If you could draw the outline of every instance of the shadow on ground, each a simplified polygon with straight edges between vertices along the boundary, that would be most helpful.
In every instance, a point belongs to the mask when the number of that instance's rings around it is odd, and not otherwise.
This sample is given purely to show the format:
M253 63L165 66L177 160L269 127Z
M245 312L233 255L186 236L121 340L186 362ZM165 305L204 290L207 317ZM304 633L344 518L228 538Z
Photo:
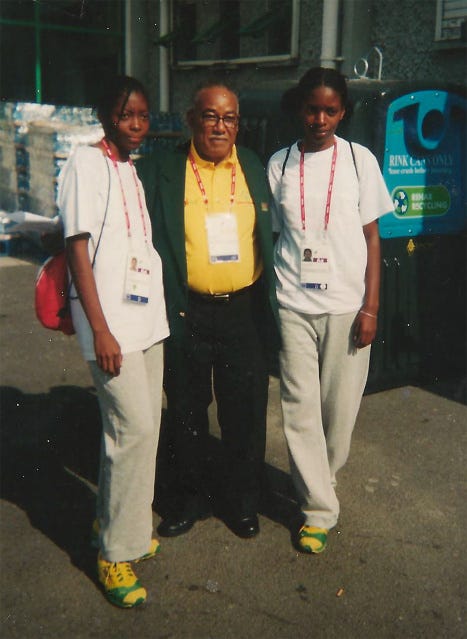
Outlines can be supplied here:
M89 529L95 510L95 496L87 482L96 482L100 424L96 398L91 390L75 387L65 386L52 388L49 394L27 395L13 387L2 387L0 391L1 439L1 498L15 504L25 512L33 526L47 536L58 546L68 553L72 562L94 581L95 571L95 555L89 548Z
M0 497L16 505L25 512L33 526L49 538L69 555L71 561L91 579L95 582L95 553L90 546L90 527L95 514L95 490L97 482L101 425L97 399L93 388L82 388L74 386L57 386L46 394L29 395L11 387L0 387L1 455ZM267 465L265 469L265 478L261 513L291 530L296 526L298 512L288 474ZM163 417L159 448L154 509L161 517L167 513L176 496L172 492L173 453ZM218 439L210 436L208 460L214 488L219 484L218 477L221 467L221 446ZM219 508L214 503L214 514L221 517Z

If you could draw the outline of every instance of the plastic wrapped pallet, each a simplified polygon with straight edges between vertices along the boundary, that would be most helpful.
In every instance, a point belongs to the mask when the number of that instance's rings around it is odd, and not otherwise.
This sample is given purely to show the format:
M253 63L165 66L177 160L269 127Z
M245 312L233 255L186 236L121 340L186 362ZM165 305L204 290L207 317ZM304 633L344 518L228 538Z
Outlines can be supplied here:
M102 138L103 132L100 124L75 125L55 119L48 121L38 121L30 123L28 131L26 144L29 157L29 195L30 211L50 217L54 217L57 211L55 201L56 201L57 177L63 164L77 146L94 144Z
M30 121L34 119L52 117L56 106L31 103L9 102L0 102L0 207L8 211L22 209L27 210L29 206L29 161L25 141Z

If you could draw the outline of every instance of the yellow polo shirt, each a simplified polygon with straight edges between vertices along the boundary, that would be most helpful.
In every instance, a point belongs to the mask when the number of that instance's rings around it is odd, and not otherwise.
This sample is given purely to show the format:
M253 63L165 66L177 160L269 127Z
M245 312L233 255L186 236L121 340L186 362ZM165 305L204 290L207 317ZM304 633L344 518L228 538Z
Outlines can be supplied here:
M217 164L201 159L192 142L190 152L195 160L208 202L206 206L190 160L187 159L185 186L185 234L188 283L190 289L202 293L224 293L236 291L255 283L262 271L262 264L259 255L255 230L255 214L254 205L234 146L230 157ZM237 223L239 251L239 262L210 263L206 225L206 214L224 213L230 211L235 214ZM234 200L232 208L230 203L232 168L232 164L236 164L236 183Z

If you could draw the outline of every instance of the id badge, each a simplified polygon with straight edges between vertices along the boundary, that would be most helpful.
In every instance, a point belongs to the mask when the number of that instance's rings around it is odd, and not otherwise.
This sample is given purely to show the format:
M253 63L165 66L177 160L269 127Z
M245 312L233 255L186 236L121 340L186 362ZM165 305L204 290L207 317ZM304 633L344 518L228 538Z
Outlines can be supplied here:
M324 242L314 242L313 246L305 244L302 249L302 255L300 275L301 286L305 288L323 290L327 290L327 275L329 271L329 250L328 245Z
M130 252L127 261L125 284L124 293L124 298L129 301L141 304L147 304L149 300L150 282L151 273L150 272L150 263L149 256L139 253Z
M209 258L211 264L219 263L236 262L240 262L239 249L239 243L237 222L236 215L226 211L225 213L206 214L206 224Z

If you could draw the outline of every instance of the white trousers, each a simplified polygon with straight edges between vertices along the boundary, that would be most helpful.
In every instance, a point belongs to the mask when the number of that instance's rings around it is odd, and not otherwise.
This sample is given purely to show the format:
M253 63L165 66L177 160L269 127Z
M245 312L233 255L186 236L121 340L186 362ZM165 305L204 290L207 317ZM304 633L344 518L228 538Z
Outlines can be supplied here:
M152 536L152 504L153 500L157 449L160 429L162 395L163 347L162 341L146 350L125 354L119 376L113 377L103 372L94 361L89 363L97 391L103 424L97 505L97 516L100 526L100 546L103 557L112 562L127 561L138 558L148 551Z
M344 465L348 457L352 433L363 393L368 373L370 347L355 349L352 342L352 326L356 313L340 315L308 315L281 308L280 312L283 346L280 356L281 380L281 399L284 429L289 451L292 478L297 492L306 524L330 529L336 525L339 513L339 504L335 491L337 471Z

